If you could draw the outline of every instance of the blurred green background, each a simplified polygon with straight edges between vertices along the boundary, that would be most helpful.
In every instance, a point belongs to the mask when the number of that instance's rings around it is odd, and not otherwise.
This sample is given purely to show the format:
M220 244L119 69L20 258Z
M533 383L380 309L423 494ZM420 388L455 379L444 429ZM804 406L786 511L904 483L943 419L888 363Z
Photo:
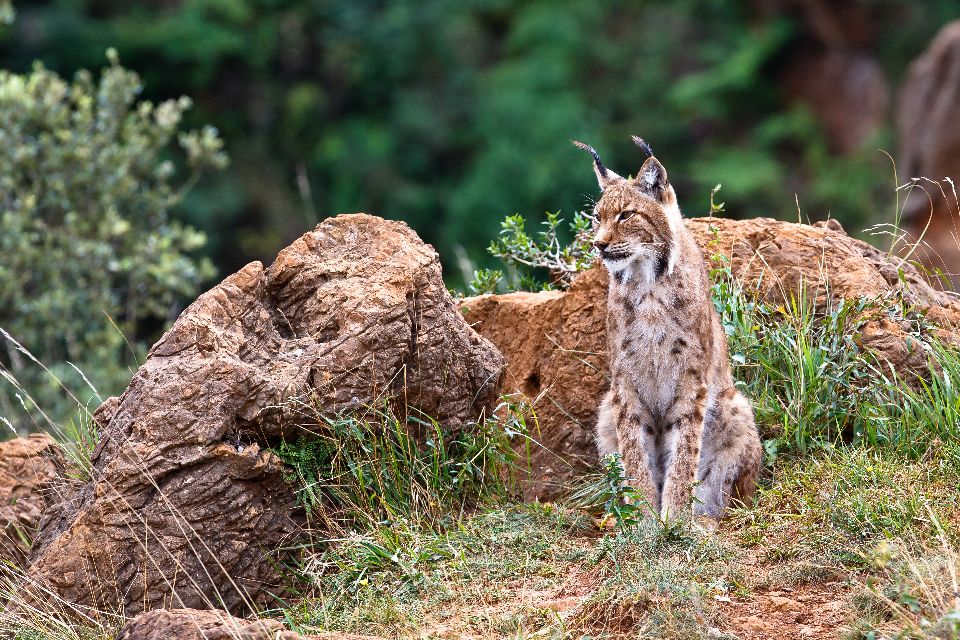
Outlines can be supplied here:
M143 77L142 98L155 102L190 95L194 105L184 116L185 129L212 123L219 131L231 161L226 169L205 174L169 211L171 220L206 233L206 245L183 247L203 264L189 296L181 282L167 313L126 322L118 301L117 320L134 346L149 343L192 295L253 259L269 262L280 248L325 217L342 212L363 211L406 221L441 253L450 286L461 286L473 267L493 263L485 250L504 216L517 212L538 220L546 210L579 210L597 190L587 157L567 142L574 137L595 145L608 165L624 175L635 171L641 160L628 135L645 136L669 170L687 216L706 213L710 188L721 182L728 215L797 218L797 202L805 219L838 218L851 232L894 215L892 163L878 148L895 155L893 124L897 85L943 23L960 17L956 0L901 1L713 0L575 2L570 0L461 0L383 1L273 0L15 0L16 19L0 29L0 68L23 75L38 61L68 80L80 69L99 70L107 66L106 49L115 47L122 65ZM130 357L117 355L127 374L110 377L101 394L117 392L130 369ZM100 355L88 368L99 369L110 356Z

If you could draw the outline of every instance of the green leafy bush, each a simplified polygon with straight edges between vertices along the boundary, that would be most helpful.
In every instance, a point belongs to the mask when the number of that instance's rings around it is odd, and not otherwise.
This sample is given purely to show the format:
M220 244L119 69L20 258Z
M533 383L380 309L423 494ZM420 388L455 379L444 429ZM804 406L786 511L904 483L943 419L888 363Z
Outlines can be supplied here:
M180 133L181 118L192 102L187 98L160 103L136 102L142 88L138 75L121 67L114 51L109 52L110 63L96 83L90 73L80 71L70 83L38 64L26 76L0 71L0 326L11 335L0 349L0 364L8 375L0 396L0 411L24 430L38 419L35 407L42 406L53 421L64 420L72 403L84 405L122 387L143 348L136 340L149 336L180 311L182 303L195 295L198 285L214 273L209 262L190 255L205 243L204 235L171 219L170 212L202 170L223 168L228 162L215 129ZM170 143L177 138L190 174L179 179ZM69 388L86 388L67 403L59 381ZM124 335L131 336L135 343L125 348Z
M575 212L569 226L570 241L565 241L562 227L564 220L559 211L545 214L544 229L533 234L526 231L526 219L520 214L509 215L502 221L500 235L488 248L488 253L504 262L509 276L505 278L503 271L486 269L475 271L473 280L468 286L472 294L492 293L498 290L545 290L555 288L566 288L578 273L588 268L594 262L595 254L592 245L593 219L583 211ZM545 274L546 282L540 280Z

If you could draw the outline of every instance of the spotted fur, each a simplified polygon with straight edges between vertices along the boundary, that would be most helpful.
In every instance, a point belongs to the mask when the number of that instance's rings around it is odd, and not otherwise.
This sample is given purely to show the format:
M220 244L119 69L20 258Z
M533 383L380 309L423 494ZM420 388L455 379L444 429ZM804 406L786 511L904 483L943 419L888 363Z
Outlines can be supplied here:
M634 139L648 157L634 179L625 179L604 167L593 148L575 142L594 156L594 168L603 194L595 206L596 228L595 245L609 274L607 329L611 387L600 405L596 434L600 456L619 452L630 483L641 491L660 517L682 514L693 503L695 512L718 518L733 498L748 501L754 492L761 459L761 448L751 405L734 386L729 359L727 341L711 299L707 269L699 249L682 220L675 193L665 170L642 140Z

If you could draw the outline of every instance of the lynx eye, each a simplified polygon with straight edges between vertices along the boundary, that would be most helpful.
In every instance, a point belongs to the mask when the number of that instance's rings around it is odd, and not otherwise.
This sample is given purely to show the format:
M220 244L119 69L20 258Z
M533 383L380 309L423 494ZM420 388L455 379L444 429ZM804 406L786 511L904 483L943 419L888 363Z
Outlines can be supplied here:
M618 217L618 221L624 221L628 219L634 215L635 211L631 210L625 210L620 213Z

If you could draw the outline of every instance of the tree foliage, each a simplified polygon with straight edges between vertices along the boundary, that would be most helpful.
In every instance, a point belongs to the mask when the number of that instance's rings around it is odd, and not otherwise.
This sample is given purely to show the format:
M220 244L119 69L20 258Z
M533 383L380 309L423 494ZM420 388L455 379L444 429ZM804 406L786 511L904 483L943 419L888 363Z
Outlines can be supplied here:
M15 68L27 69L35 57L63 73L96 64L105 46L116 46L126 62L144 73L152 97L164 98L184 93L196 97L198 122L214 122L230 142L234 168L194 190L184 206L184 219L211 236L210 253L227 272L254 258L271 259L277 249L327 214L360 210L406 220L454 267L459 245L474 262L492 264L483 249L504 214L578 210L596 189L586 158L565 142L573 136L597 146L608 165L623 173L637 170L641 161L628 136L633 132L647 138L666 164L690 215L716 182L724 183L730 215L796 216L795 193L805 216L815 219L831 215L853 230L888 207L892 178L888 160L875 149L892 147L890 123L853 155L837 156L813 112L785 98L779 74L791 57L817 46L800 2L745 3L738 0L614 0L597 4L566 0L421 0L334 2L258 0L189 0L128 2L117 0L17 0L18 20L0 38L0 57ZM868 13L871 43L857 45L881 62L893 84L946 20L960 17L955 0L904 3L891 0L858 0Z
M227 166L221 140L213 128L180 133L181 119L191 103L186 97L157 104L136 99L142 88L138 75L121 67L114 51L98 82L81 70L70 83L38 64L25 76L0 70L0 324L24 349L7 338L0 353L0 364L11 376L0 396L4 415L23 415L17 411L13 380L24 386L19 393L29 408L25 390L58 419L68 410L55 377L71 388L98 386L105 392L115 392L127 381L131 354L125 354L125 335L135 341L152 325L169 320L213 272L210 261L192 256L204 243L204 234L170 218L170 212L199 171ZM192 176L179 180L170 147L177 138ZM51 370L45 374L25 350ZM76 398L82 403L93 394L89 390ZM88 371L91 385L84 382L80 371Z

